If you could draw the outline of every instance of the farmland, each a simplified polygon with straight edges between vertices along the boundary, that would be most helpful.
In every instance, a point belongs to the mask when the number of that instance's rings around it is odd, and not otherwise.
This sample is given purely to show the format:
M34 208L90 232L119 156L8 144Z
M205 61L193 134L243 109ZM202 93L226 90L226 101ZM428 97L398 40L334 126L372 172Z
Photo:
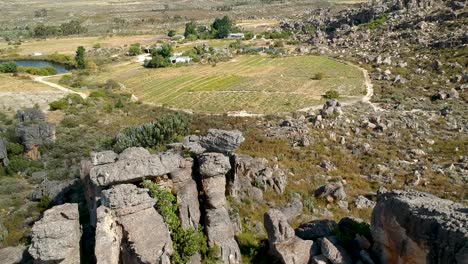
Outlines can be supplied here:
M110 66L101 74L89 78L99 83L103 83L110 79L123 83L127 91L133 93L141 100L148 103L179 109L188 109L201 113L225 113L235 111L246 111L251 113L268 114L288 112L322 103L322 95L329 90L337 90L342 96L342 101L350 100L366 93L361 71L354 67L325 57L315 56L308 56L277 58L272 58L265 56L240 56L229 62L219 63L215 65L196 65L176 67L161 69L146 69L134 63L123 63ZM324 78L318 80L313 77L318 73L323 73Z

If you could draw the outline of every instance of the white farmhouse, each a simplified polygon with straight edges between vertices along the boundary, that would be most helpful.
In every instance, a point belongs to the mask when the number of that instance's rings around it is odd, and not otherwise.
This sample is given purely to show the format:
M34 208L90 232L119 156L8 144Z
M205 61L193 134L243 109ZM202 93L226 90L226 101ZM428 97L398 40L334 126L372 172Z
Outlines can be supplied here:
M170 59L171 63L175 64L180 63L190 63L192 60L192 58L187 56L174 56L170 57Z

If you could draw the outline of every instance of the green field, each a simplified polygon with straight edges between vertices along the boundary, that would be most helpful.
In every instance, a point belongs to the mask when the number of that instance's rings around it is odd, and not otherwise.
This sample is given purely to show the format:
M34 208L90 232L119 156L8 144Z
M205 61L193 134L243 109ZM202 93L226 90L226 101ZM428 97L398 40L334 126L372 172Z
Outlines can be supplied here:
M219 63L215 65L196 65L158 69L146 69L134 63L120 64L109 67L104 73L91 77L93 81L104 82L109 79L113 79L123 83L128 91L134 94L142 101L158 105L163 105L178 109L187 109L203 113L224 113L232 111L243 111L267 114L289 112L321 103L323 101L322 96L326 91L331 89L339 91L344 100L355 98L366 93L361 71L355 67L325 57L315 56L305 56L281 58L272 58L265 56L240 56L229 62ZM314 75L319 72L324 73L325 77L320 80L315 80Z

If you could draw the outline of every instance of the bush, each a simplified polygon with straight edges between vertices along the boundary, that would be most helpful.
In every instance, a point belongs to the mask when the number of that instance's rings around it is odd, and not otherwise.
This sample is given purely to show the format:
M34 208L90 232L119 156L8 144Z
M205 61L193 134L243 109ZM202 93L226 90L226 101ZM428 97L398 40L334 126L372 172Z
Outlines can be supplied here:
M89 97L94 98L99 98L106 97L107 95L105 91L101 90L96 90L98 91L94 91L90 93Z
M176 31L174 30L169 30L167 35L169 36L167 37L171 37L171 38L175 36L176 35Z
M63 110L67 108L68 107L68 103L65 100L61 99L62 100L55 101L50 103L49 106L51 111L59 110Z
M59 84L64 85L71 85L72 81L72 76L70 75L65 75L61 77L59 81Z
M138 43L134 43L136 44L132 44L129 49L128 54L131 56L136 56L142 54L142 49L140 44Z
M186 136L189 132L191 122L190 118L181 113L172 113L174 114L169 114L160 118L154 122L143 125L139 127L130 127L125 129L117 135L114 147L116 151L120 152L129 147L156 147L161 144L165 144L170 142L180 136Z
M104 86L105 89L114 90L119 90L121 87L121 85L116 81L112 79L111 79L107 80L107 81Z
M164 68L170 66L170 64L169 60L160 55L154 55L151 60L149 60L145 61L144 66L144 67L149 68Z
M374 19L367 23L359 25L362 27L370 29L376 29L384 25L384 24L388 19L388 14L384 14L380 15Z
M338 91L332 90L330 90L326 92L324 96L325 99L338 99L340 96Z
M30 67L18 67L18 72L22 72L27 73L33 75L37 75L44 76L53 75L57 74L57 70L53 67L51 66L49 66L44 68Z
M323 72L319 72L315 74L313 78L315 80L323 80L321 79L325 78L325 74Z
M16 63L12 62L8 62L0 64L0 72L3 73L14 73L18 72L18 67Z
M27 170L30 166L30 162L25 158L19 155L17 156L10 157L8 167L10 170L16 173L23 172Z
M171 232L171 236L173 241L174 252L171 258L171 263L182 264L189 263L191 257L196 254L199 253L205 254L208 250L205 236L201 227L197 229L190 228L186 229L182 229L178 214L178 205L176 196L169 190L163 188L148 180L145 180L142 185L149 190L151 195L156 199L156 207L158 211L163 217Z
M16 143L8 143L7 148L7 152L9 156L16 155L22 155L24 151L24 149L23 145Z

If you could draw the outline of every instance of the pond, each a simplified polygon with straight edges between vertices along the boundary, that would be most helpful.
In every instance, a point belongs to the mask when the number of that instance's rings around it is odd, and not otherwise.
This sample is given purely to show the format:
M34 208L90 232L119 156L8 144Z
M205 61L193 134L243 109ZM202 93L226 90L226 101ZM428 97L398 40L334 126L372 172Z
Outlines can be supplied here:
M51 66L57 70L57 74L67 73L69 70L64 66L60 64L48 61L38 60L18 60L14 61L11 61L22 67L30 67L43 68ZM6 63L4 62L0 62L1 63Z

